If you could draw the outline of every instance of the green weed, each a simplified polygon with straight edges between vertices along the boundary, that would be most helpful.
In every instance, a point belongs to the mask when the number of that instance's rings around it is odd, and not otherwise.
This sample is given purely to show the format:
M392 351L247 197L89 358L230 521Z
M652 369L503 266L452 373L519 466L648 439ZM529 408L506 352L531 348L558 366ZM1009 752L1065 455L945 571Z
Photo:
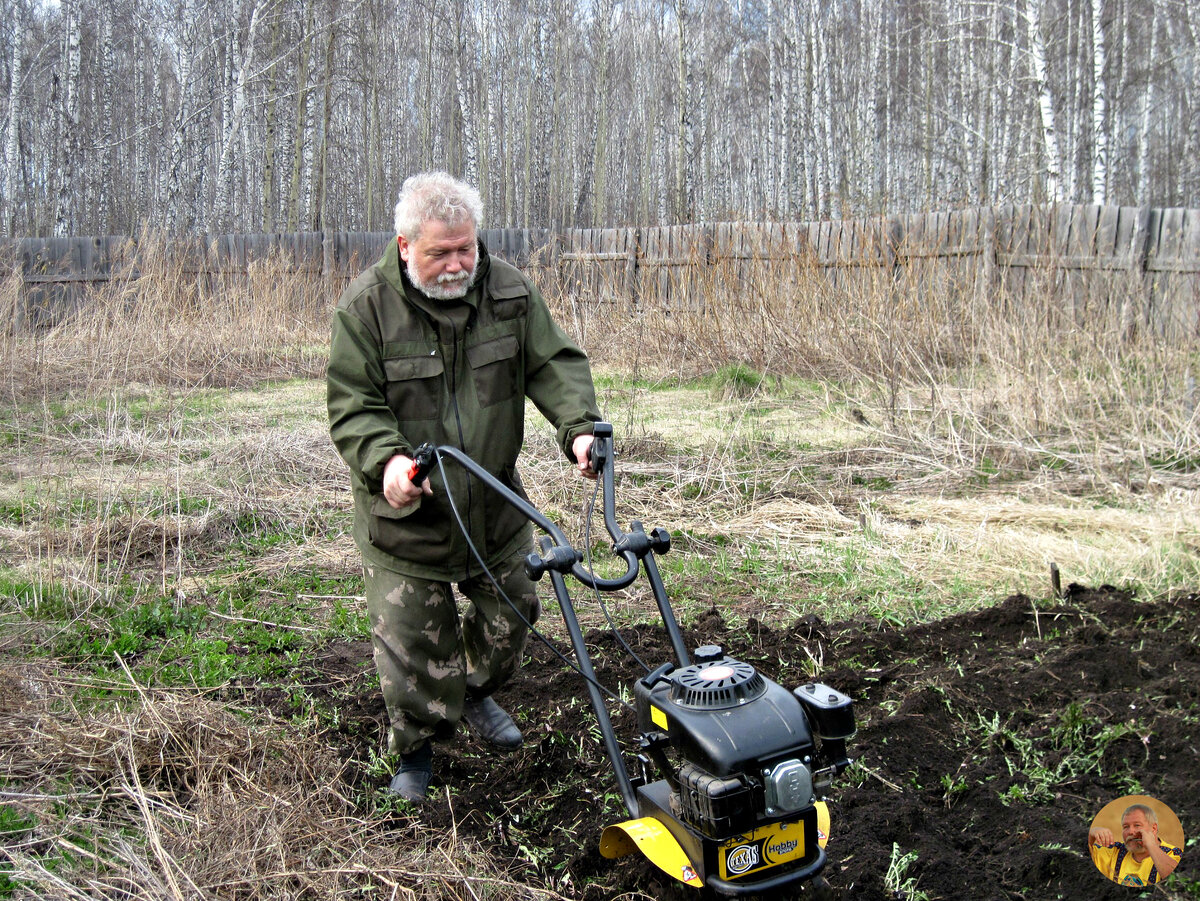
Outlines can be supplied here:
M15 845L23 838L31 833L37 825L37 819L23 812L12 804L0 803L0 847ZM11 878L11 866L6 858L0 861L0 898L8 898L13 896L19 887L18 883Z
M990 721L980 717L988 742L1003 752L1010 775L1024 774L1024 782L1012 785L999 796L1004 803L1038 804L1051 802L1063 787L1086 773L1102 774L1102 761L1106 751L1113 743L1136 732L1135 726L1127 723L1109 724L1085 714L1081 705L1073 701L1058 717L1045 734L1037 739L1000 723L998 713Z
M704 379L700 380L702 385L707 388L711 396L724 400L749 398L759 393L767 381L766 376L743 364L734 364L723 367Z
M916 852L901 853L898 843L893 843L891 858L883 880L890 897L907 901L929 901L929 896L917 887L918 879L907 874L909 869L919 859Z

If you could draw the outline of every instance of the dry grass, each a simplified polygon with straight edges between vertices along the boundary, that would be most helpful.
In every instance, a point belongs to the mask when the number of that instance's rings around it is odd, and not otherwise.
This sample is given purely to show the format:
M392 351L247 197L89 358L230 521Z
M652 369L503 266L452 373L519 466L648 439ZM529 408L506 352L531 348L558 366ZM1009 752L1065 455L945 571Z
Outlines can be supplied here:
M252 384L262 379L320 375L324 369L323 347L328 341L328 315L335 299L320 278L271 260L252 263L247 274L237 276L207 271L203 262L178 258L168 238L148 232L137 241L136 261L132 242L113 279L83 297L77 313L61 319L51 327L33 332L9 333L0 349L0 360L10 391L17 396L61 395L74 391L89 394L114 386L155 385L181 389ZM18 302L11 283L0 288L0 302L14 305Z
M402 816L364 816L343 762L314 735L268 719L258 710L251 719L189 692L149 691L130 682L138 700L129 706L81 709L71 695L77 686L62 674L5 666L0 671L0 760L7 778L0 802L39 823L19 840L5 845L13 879L24 887L16 897L77 899L122 898L152 901L212 898L557 898L555 893L518 884L497 868L484 852L458 839L457 833L423 835L418 821Z
M1195 461L1200 455L1200 405L1194 375L1199 347L1194 330L1165 337L1146 325L1134 329L1131 319L1138 283L1064 284L1062 273L1032 274L1020 294L977 283L975 268L958 271L947 265L917 267L898 282L888 270L866 267L828 272L800 264L749 263L709 271L702 282L685 283L673 298L669 314L648 297L638 316L611 315L619 305L589 307L577 301L562 304L562 313L588 334L608 365L660 378L699 376L739 364L769 376L799 375L816 379L858 407L891 438L927 448L926 456L973 465L988 455L1032 456L1059 453L1067 463L1105 472L1120 468L1144 480L1157 463L1170 460ZM1090 287L1100 294L1064 300Z

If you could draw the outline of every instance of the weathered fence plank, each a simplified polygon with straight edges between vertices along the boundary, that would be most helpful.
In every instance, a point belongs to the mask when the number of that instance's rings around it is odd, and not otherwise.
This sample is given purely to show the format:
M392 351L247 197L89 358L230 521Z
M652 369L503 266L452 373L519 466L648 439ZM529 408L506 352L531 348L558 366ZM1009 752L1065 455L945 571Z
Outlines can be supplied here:
M1055 297L1055 315L1079 323L1103 320L1131 334L1144 330L1161 336L1200 335L1200 210L1060 204L1023 204L840 221L769 223L730 222L633 229L579 229L558 233L543 229L484 229L480 235L491 253L566 291L573 303L615 305L622 309L702 310L711 295L762 291L773 282L816 272L831 291L877 290L890 299L893 313L937 303L956 313L951 323L970 317L975 304L1000 296L1016 316L1023 297ZM307 233L142 240L118 236L22 239L0 244L0 265L21 282L17 323L41 324L77 308L93 288L116 276L136 278L147 265L169 266L210 284L235 284L255 262L268 260L328 281L331 300L343 284L376 259L394 236L389 232Z
M1146 267L1149 285L1148 297L1150 308L1148 327L1156 334L1171 335L1182 333L1195 333L1200 326L1197 314L1200 303L1200 218L1197 211L1178 208L1169 208L1161 211L1161 224L1146 257Z

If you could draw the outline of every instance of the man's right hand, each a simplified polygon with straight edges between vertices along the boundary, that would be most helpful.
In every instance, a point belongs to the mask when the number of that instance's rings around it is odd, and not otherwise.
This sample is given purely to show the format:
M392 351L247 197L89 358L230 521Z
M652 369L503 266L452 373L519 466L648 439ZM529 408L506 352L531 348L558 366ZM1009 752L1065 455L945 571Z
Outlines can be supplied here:
M1104 847L1110 847L1113 843L1113 833L1109 829L1101 827L1094 827L1089 832L1089 843Z
M420 486L414 485L407 476L413 465L412 458L399 454L392 457L385 466L383 481L383 494L389 505L396 509L401 509L410 505L419 500L422 495L433 495L427 478L423 480Z

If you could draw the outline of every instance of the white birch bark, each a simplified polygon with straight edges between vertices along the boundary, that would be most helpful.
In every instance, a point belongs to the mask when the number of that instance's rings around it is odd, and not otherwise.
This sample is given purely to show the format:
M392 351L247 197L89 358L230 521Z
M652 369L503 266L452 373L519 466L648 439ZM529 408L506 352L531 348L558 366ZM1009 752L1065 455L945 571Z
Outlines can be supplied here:
M54 232L56 236L70 236L74 230L75 218L74 200L77 174L81 164L79 81L81 62L79 0L65 0L62 7L64 27L64 64L62 78L60 116L60 142L56 175L57 193Z
M1003 112L1001 120L1002 126L1001 146L997 167L996 185L1000 196L1012 199L1017 181L1013 174L1019 166L1021 138L1025 116L1023 105L1018 101L1016 86L1025 79L1024 53L1016 46L1009 46L1008 51L1006 77L1003 81L1001 107ZM1019 33L1017 16L1012 16L1006 24L1012 26L1013 33ZM997 36L1005 30L997 24ZM1000 7L997 3L997 16Z
M1150 153L1150 136L1152 124L1152 112L1157 101L1156 78L1149 78L1142 92L1138 137L1136 199L1140 203L1147 203L1151 188ZM1149 59L1154 60L1158 57L1159 6L1151 0L1151 13Z
M1044 170L1047 198L1054 202L1061 202L1063 198L1061 160L1052 94L1049 80L1044 40L1042 35L1041 0L1026 0L1025 13L1029 57L1032 77L1037 96L1044 156Z
M321 81L322 88L320 118L319 141L313 152L308 183L310 187L310 227L314 232L327 228L328 170L328 157L331 140L332 105L334 50L338 28L337 6L335 2L331 11L330 21L327 25L324 53L324 69Z
M301 217L302 176L306 168L306 163L311 162L311 142L308 105L311 91L310 80L311 57L314 21L312 0L304 0L305 11L302 37L298 50L297 98L293 137L292 158L287 205L287 230L292 233L298 230Z
M470 58L473 54L474 37L470 32L470 18L464 7L457 16L456 37L454 64L455 97L461 122L461 148L463 153L462 178L473 185L479 184L479 167L476 117L474 104L475 94L470 76Z
M163 223L170 233L186 230L184 203L186 169L190 167L192 155L196 150L189 143L193 112L193 67L198 47L199 26L196 0L185 0L181 11L182 27L176 62L179 103L175 112L167 176L166 203Z
M1092 150L1092 204L1104 204L1107 199L1108 169L1107 92L1106 72L1107 68L1107 54L1103 24L1103 0L1091 0L1091 27L1093 58Z
M15 235L19 207L18 200L20 181L20 125L24 115L22 100L22 91L24 78L23 62L25 47L25 12L20 3L14 10L12 45L10 65L10 87L8 101L8 120L6 129L4 157L5 172L4 189L4 216L3 221L6 235Z
M266 98L262 135L263 161L261 179L261 231L268 233L275 231L276 217L276 200L275 191L278 115L277 111L279 96L277 89L278 74L281 66L277 55L284 17L276 15L272 23L268 62L265 73L267 80L265 92Z
M884 181L887 165L885 157L888 99L888 90L880 84L885 85L888 62L886 55L890 42L882 25L883 16L876 12L867 20L865 33L871 44L870 61L864 74L863 96L861 103L861 127L864 140L869 139L867 182L870 186L872 206L881 211L886 190Z
M113 135L116 91L112 80L117 66L112 37L112 8L107 5L96 11L95 24L98 48L91 103L97 107L92 152L83 155L84 183L95 187L96 197L88 212L90 222L85 226L95 233L109 233L113 201L114 140Z
M766 126L763 131L765 164L762 168L765 183L763 186L767 200L767 209L777 213L779 206L779 183L783 164L778 149L781 143L780 130L783 117L780 112L780 84L783 78L777 37L777 8L774 0L767 0L766 11L767 73L767 106Z
M802 201L803 189L803 165L801 161L800 132L804 116L798 79L803 75L800 55L803 39L799 18L799 3L791 2L785 5L785 26L781 29L783 70L779 78L781 94L780 113L783 117L782 144L778 170L774 177L777 188L776 215L791 218Z
M692 203L691 162L694 139L694 126L692 118L692 65L690 48L691 30L690 22L691 14L688 8L688 0L676 0L677 45L676 64L676 135L674 181L674 222L683 223L691 217Z
M821 104L823 167L825 187L822 200L823 214L836 218L841 213L841 205L837 190L839 155L836 149L836 123L839 113L834 102L832 78L833 62L828 48L827 21L818 21L817 26L817 50L814 56L814 65L819 79ZM831 11L823 6L819 17L826 18L831 15Z
M234 32L230 56L234 73L228 107L228 120L224 123L222 145L218 168L216 191L211 222L216 228L235 230L236 226L229 220L231 195L233 191L235 148L239 140L247 103L247 80L255 62L256 35L263 5L259 0L254 0L244 45L236 33L240 16L233 23Z

